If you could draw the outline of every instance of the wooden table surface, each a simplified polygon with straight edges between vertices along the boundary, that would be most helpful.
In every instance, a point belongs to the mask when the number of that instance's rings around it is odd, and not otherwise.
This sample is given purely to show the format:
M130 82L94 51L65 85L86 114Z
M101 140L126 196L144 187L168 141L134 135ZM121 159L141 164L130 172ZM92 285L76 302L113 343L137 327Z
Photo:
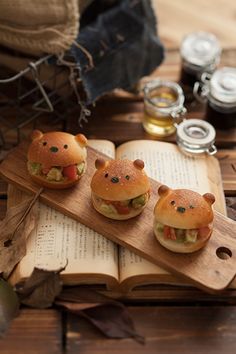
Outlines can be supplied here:
M149 300L143 301L139 298L128 301L127 305L139 333L145 336L147 344L141 345L131 339L115 340L106 338L83 319L69 314L65 315L53 308L45 310L31 309L24 308L13 322L11 327L4 339L0 340L0 354L7 354L15 353L22 354L42 353L46 354L61 353L71 354L80 353L117 353L121 351L125 353L209 353L234 353L236 349L236 290L230 290L220 295L214 296L202 292L193 288L173 287L165 285L156 289L155 295L151 296L152 291L149 292ZM153 138L144 132L141 123L143 106L142 98L118 92L114 95L111 95L101 100L93 110L88 124L84 124L83 131L89 138L104 138L112 140L117 144L128 140L144 138ZM217 131L216 144L219 150L218 155L222 171L225 192L227 196L236 196L236 192L230 182L236 179L236 129L227 132ZM173 80L177 80L180 64L178 51L171 50L167 53L166 62L153 74ZM7 184L0 182L0 202L1 218L5 216L7 191ZM223 62L227 65L233 65L236 55L236 50L227 49L223 54ZM202 108L198 105L189 107L188 116L202 118L204 114ZM70 131L78 131L75 116L68 119L68 127ZM174 141L174 136L166 140Z
M233 0L192 0L188 1L184 0L152 0L153 6L158 17L158 26L159 34L167 48L178 48L183 37L190 32L199 31L205 31L213 33L218 39L223 49L235 47L236 29L235 22L236 2Z

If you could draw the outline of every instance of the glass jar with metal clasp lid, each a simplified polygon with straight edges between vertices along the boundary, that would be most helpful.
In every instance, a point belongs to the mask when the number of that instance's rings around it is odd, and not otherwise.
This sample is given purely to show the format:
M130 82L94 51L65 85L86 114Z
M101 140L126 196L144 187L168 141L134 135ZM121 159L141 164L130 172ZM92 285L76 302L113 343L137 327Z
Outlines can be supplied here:
M194 98L193 93L193 89L195 81L199 81L203 72L208 73L213 73L217 66L220 60L221 51L221 47L219 42L215 36L211 33L201 31L188 34L183 40L181 44L180 52L182 60L181 70L179 82L184 91L186 101L190 101Z
M144 109L143 126L146 131L151 135L163 137L168 136L172 134L176 131L176 123L182 119L186 112L186 108L184 106L184 96L182 88L175 82L157 79L146 84L143 89L144 93Z
M230 67L222 67L214 72L211 76L203 74L201 82L196 82L194 89L194 93L196 97L206 103L205 119L213 125L217 129L227 130L236 127L236 68Z
M197 155L206 154L213 155L218 151L214 144L215 142L215 137L216 133L214 127L206 121L198 119L188 119L179 124L177 128L176 136L176 140L179 147L181 151L188 155Z

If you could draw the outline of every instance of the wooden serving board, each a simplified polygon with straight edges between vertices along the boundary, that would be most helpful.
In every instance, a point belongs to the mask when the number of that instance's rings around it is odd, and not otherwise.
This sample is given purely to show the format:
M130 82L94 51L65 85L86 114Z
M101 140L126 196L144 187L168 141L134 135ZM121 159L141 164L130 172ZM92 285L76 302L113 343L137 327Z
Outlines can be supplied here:
M216 292L226 288L236 275L236 223L232 220L223 216L219 213L215 211L214 230L211 238L207 245L201 250L191 254L177 254L167 250L158 243L153 232L153 212L154 206L158 198L157 192L159 183L151 179L151 197L146 208L141 215L129 220L123 221L117 221L106 218L95 211L92 205L90 197L90 182L95 170L94 163L97 157L105 156L92 148L88 148L88 167L86 173L80 181L78 185L66 190L53 190L45 189L40 196L41 201L100 233L109 239L133 251L137 254L179 276L196 286L201 288L209 292ZM24 143L12 150L7 156L0 166L0 173L3 179L25 191L37 193L40 187L31 180L26 168L26 160L27 144ZM217 255L221 249L232 256L225 259L219 258Z

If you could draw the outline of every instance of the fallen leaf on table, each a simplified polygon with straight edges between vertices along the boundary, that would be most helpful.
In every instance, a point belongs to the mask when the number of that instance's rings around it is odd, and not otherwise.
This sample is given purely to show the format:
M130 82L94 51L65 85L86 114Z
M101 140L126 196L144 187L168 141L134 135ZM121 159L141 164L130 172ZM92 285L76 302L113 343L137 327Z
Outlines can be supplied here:
M24 256L26 253L26 242L28 237L32 231L36 227L37 209L37 202L35 202L39 194L32 198L28 198L24 201L19 204L8 209L5 217L0 223L0 271L3 275L3 278L7 279L15 266Z
M132 338L144 345L145 340L136 330L131 317L126 307L122 304L94 291L79 286L76 287L64 289L55 302L55 304L61 306L69 312L76 314L85 318L104 334L106 336L110 338Z
M46 270L35 268L34 269L29 278L27 278L24 282L16 284L15 289L19 296L21 303L27 305L31 307L40 308L45 308L50 307L53 303L56 296L61 292L62 288L62 283L60 279L60 272L66 268L64 267L57 270Z
M18 315L19 311L19 300L16 294L11 286L7 282L2 279L0 279L0 337L4 334L9 327L12 320Z

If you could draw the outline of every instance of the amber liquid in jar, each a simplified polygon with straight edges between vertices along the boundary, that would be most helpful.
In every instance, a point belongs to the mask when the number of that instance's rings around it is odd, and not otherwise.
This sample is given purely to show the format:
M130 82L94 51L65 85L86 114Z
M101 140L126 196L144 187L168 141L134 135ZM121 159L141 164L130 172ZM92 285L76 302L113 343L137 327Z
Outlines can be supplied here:
M174 123L174 119L170 113L166 111L174 105L177 99L176 93L171 89L167 87L158 87L157 89L153 90L148 98L145 102L143 124L145 130L149 133L153 135L160 136L166 136L170 135L174 133L176 129Z

